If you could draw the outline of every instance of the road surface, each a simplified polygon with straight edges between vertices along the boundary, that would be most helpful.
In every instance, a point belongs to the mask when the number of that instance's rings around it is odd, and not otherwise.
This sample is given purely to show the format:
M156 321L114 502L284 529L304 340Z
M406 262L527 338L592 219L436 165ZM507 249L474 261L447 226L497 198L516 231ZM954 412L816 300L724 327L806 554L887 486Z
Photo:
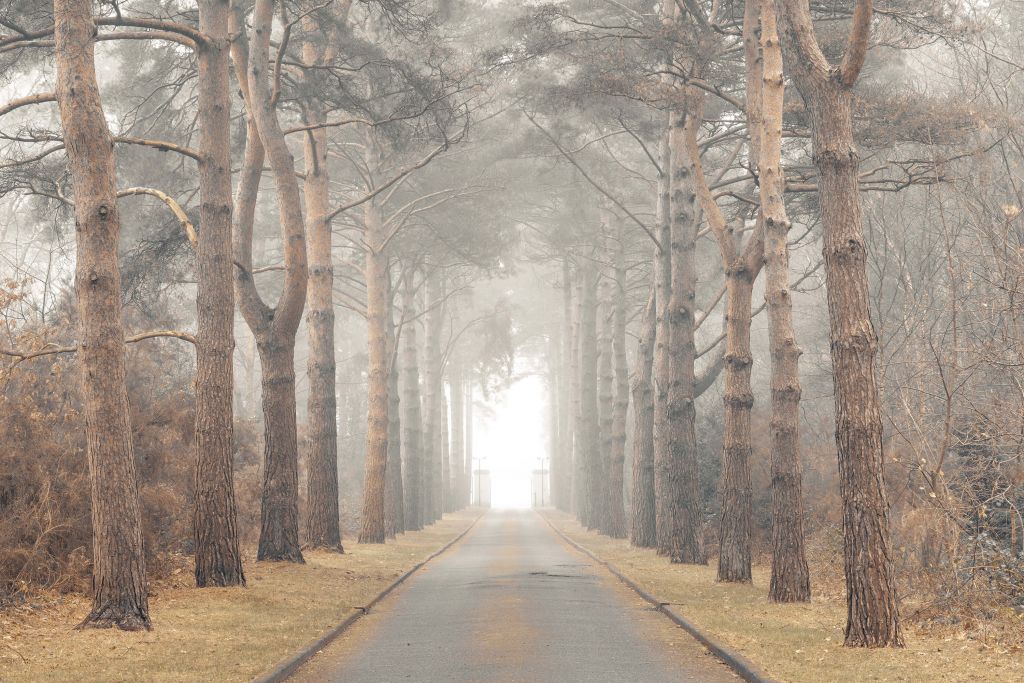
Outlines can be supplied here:
M634 682L702 681L735 683L739 679L692 638L654 610L598 564L562 543L541 517L532 511L493 511L484 516L461 542L428 564L401 587L296 673L292 680L300 682L325 681L368 683L400 681L470 683L495 682L555 683L611 681Z

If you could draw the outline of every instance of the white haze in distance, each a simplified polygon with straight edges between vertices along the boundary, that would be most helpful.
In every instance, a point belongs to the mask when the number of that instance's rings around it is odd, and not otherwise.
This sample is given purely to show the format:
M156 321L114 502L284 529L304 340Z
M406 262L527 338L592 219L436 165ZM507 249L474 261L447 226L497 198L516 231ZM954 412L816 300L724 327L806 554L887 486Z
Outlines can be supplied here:
M486 403L476 392L474 398L478 405L483 404L488 408L475 410L473 423L474 437L473 458L483 458L482 468L490 471L492 508L528 508L531 504L531 471L541 468L541 457L545 458L544 465L547 469L546 416L548 396L543 379L536 375L527 375L502 391L494 393ZM480 465L475 462L474 469Z

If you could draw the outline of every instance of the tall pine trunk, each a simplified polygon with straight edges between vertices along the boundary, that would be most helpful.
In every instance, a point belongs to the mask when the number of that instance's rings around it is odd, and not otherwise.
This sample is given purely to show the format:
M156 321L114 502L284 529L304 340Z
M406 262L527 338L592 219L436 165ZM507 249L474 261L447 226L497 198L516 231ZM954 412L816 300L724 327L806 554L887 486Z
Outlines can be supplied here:
M593 527L608 535L611 534L611 501L610 497L612 446L613 437L614 387L612 291L610 282L604 280L598 288L599 297L598 314L598 401L599 455L594 467L591 492L593 511Z
M835 393L835 413L844 535L844 568L847 587L848 615L844 644L856 647L903 646L888 535L888 505L884 489L881 408L875 368L877 337L871 320L861 200L859 190L859 156L854 143L851 107L853 92L867 53L872 19L872 0L856 0L846 52L839 67L832 67L818 45L808 5L802 0L779 0L786 38L794 51L791 71L808 111L815 165L817 170Z
M468 504L467 490L469 473L466 467L465 456L465 404L464 397L465 385L461 360L456 354L450 362L450 374L449 383L451 398L451 462L456 471L455 484L454 508L461 509Z
M686 136L696 134L694 128L699 126L699 95L688 86L685 109L676 115L670 135L672 184L671 193L671 225L669 245L671 286L666 313L668 332L667 443L668 457L662 465L663 486L659 488L665 499L664 530L659 517L660 549L673 563L706 563L701 533L702 522L695 426L694 365L696 355L694 342L696 273L694 255L697 230L700 220L694 185L692 161L686 151Z
M309 251L308 309L306 316L308 336L308 365L307 428L308 436L306 542L310 547L343 551L340 528L337 434L336 375L334 332L333 272L332 230L328 215L330 210L327 150L327 129L320 127L304 132L305 176L304 189ZM311 16L303 20L308 36L302 47L305 64L316 65L328 60L320 46L325 41L316 31L316 23ZM312 126L323 124L327 119L321 103L315 96L302 102L305 124Z
M56 95L74 192L77 253L75 279L79 321L78 358L81 370L92 514L93 606L81 627L112 627L131 631L150 628L142 529L127 391L118 246L120 231L113 143L102 107L95 73L92 3L87 0L55 0L54 5L56 72Z
M388 299L389 289L387 256L384 250L385 230L379 207L372 200L365 204L364 214L366 250L365 255L365 278L367 290L368 378L367 443L363 499L362 525L359 537L359 543L384 543L386 538L385 521L385 499L388 433L388 345L387 341L390 311Z
M579 519L586 528L597 528L602 502L603 483L599 477L601 461L598 384L597 370L598 360L597 282L598 276L596 267L592 260L584 259L580 266L579 313L579 411L578 416L580 449L578 455L580 462L580 482Z
M385 530L387 537L392 538L405 531L405 522L401 436L401 405L399 387L397 332L395 322L395 294L389 274L388 283L388 366L388 437L385 494Z
M574 444L573 446L574 425L573 420L574 414L572 409L574 364L573 365L572 282L571 268L568 256L562 258L562 306L560 363L558 372L559 428L559 474L557 478L558 494L554 497L558 508L564 511L571 511L572 505Z
M654 482L654 412L653 361L656 330L656 294L652 289L643 316L637 353L636 370L632 386L635 424L633 442L631 518L630 537L631 544L638 547L655 547L656 541L655 487Z
M208 37L198 48L198 94L199 148L202 152L199 173L201 231L197 243L196 419L195 432L196 459L193 534L195 553L195 579L198 587L245 585L238 536L233 474L233 386L234 308L231 242L232 194L230 140L231 115L229 73L230 57L228 38L229 0L204 0L199 3L200 30Z
M420 386L417 353L416 295L411 272L405 278L402 293L402 303L405 323L401 332L401 380L403 396L401 403L403 412L401 420L403 436L402 451L405 461L404 465L405 525L406 530L421 530L424 525L422 500L423 492L423 476L422 420Z
M653 432L656 515L656 544L659 554L667 554L670 507L669 473L671 457L669 445L669 328L668 305L671 294L671 223L672 149L670 145L673 115L670 111L667 115L660 145L662 174L659 184L657 238L661 248L655 253L654 274L656 328L653 361L654 412Z
M627 419L629 403L629 373L626 350L626 274L623 235L621 228L617 237L617 247L615 253L615 278L611 288L612 319L611 324L613 370L614 374L611 434L609 452L607 533L614 538L624 538L626 534L625 505L623 501Z
M759 172L762 222L765 242L766 294L771 364L771 422L772 564L769 599L774 602L808 602L811 594L809 573L804 546L799 420L801 389L799 374L800 349L797 343L792 316L792 302L789 286L789 253L787 241L790 225L783 197L785 179L781 163L781 147L784 91L783 58L778 36L775 8L773 0L747 0L760 6L760 42L763 77L761 110L762 130Z

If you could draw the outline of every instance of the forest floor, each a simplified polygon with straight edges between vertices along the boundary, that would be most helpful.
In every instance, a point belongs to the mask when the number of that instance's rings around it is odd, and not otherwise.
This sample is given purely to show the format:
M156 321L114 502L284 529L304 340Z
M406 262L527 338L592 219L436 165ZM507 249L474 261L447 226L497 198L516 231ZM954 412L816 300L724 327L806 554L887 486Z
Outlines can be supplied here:
M867 650L842 647L846 610L845 600L841 594L816 595L810 604L780 605L767 602L768 566L754 566L753 585L732 585L716 583L716 566L672 565L653 550L630 547L629 541L610 538L585 529L568 514L546 510L543 515L561 532L620 571L657 598L670 606L713 640L744 656L760 671L777 680L790 682L863 681L1024 681L1024 653L1014 639L998 637L999 630L978 633L949 629L945 633L925 632L912 624L904 624L906 648ZM1020 632L1024 622L1006 625L1006 633ZM812 591L815 578L812 566Z
M72 630L88 612L90 603L87 597L71 596L0 614L0 681L7 683L26 681L248 681L326 632L397 579L400 575L466 530L480 514L470 509L448 516L423 531L407 533L384 545L361 545L350 539L343 555L317 551L305 553L306 565L249 562L245 566L248 585L246 589L197 589L186 585L152 586L150 604L153 628L150 632L127 633L114 630Z

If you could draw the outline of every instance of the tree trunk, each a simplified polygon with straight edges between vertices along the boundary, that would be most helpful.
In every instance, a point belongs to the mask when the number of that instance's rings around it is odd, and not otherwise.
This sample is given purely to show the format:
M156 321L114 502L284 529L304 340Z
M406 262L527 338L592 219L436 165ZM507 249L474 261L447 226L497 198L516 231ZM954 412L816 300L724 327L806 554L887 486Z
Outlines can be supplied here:
M426 336L424 350L425 425L424 436L424 463L425 523L430 524L440 519L442 510L442 472L441 401L440 336L443 322L442 299L439 283L440 275L435 272L428 277L427 283L426 304L429 308L426 315Z
M75 281L79 321L78 359L81 369L91 496L94 605L81 627L112 627L135 631L150 628L142 530L127 390L118 247L120 231L113 143L102 107L95 73L92 3L86 0L55 0L54 5L56 72L56 93L75 198L76 239L77 251Z
M450 377L449 382L451 398L451 446L452 466L456 469L455 484L455 508L461 509L468 504L468 498L466 494L469 474L466 468L465 455L465 422L464 381L461 358L454 356L450 362Z
M306 542L309 546L343 552L340 525L337 437L336 373L334 333L335 321L333 298L333 260L331 224L327 217L330 210L326 128L316 128L304 134L305 179L304 189L309 251L308 311L306 316L308 340L308 368L307 428L309 444L308 459ZM310 65L322 64L323 37L316 32L316 23L311 16L303 20L308 36L303 45L303 61ZM306 125L322 124L326 118L321 102L315 97L310 97L302 102Z
M385 530L387 537L392 538L405 531L405 522L402 461L399 381L397 338L394 316L394 293L389 274L388 281L388 338L388 433L385 499Z
M610 283L605 279L598 288L599 303L598 308L598 402L599 456L595 464L591 492L594 519L592 525L606 535L611 535L610 521L612 513L609 495L611 478L612 435L614 403L613 322L612 292Z
M247 74L239 81L248 114L246 147L236 203L234 244L235 286L240 310L256 338L261 357L265 439L265 456L258 560L303 562L298 540L297 442L296 437L294 354L295 339L305 303L308 276L303 213L293 160L277 118L268 80L270 39L274 3L270 0L257 0L252 15L251 41L246 40L241 9L235 6L232 16L232 52L236 73ZM259 296L252 274L252 232L264 156L268 158L276 183L285 266L284 289L275 308L267 306Z
M668 398L669 376L669 331L668 304L671 293L671 173L672 149L670 144L672 117L671 112L667 116L660 145L662 176L659 182L657 239L662 247L657 251L654 265L656 329L653 363L654 414L653 432L656 515L656 541L659 554L667 554L669 541L667 535L671 514L668 476L670 468L671 455L669 445L669 405Z
M232 206L228 21L230 13L229 0L203 0L200 4L200 29L208 38L198 49L198 111L200 146L203 155L199 167L201 227L197 247L197 313L195 401L196 419L195 434L196 460L193 528L195 551L195 579L198 587L245 585L237 529L237 517L233 478L233 387L234 301L232 285L231 226Z
M633 448L632 511L630 533L630 543L637 547L656 547L655 487L654 477L654 390L652 381L654 348L657 327L656 294L653 287L644 311L637 353L636 370L632 386L635 422Z
M666 314L668 331L668 401L667 420L668 458L659 466L664 484L659 491L665 495L665 520L661 549L673 563L702 564L706 562L701 535L702 523L695 427L694 380L695 345L694 341L696 272L694 258L696 235L700 219L694 185L692 161L686 151L686 136L696 134L695 128L699 125L700 96L688 87L686 111L677 114L670 136L672 169L670 260L671 288ZM657 523L661 534L662 519Z
M797 343L792 317L792 301L789 288L789 254L787 241L790 224L783 198L785 178L781 165L781 147L784 89L782 53L777 33L775 8L772 0L759 0L761 33L760 40L763 76L762 97L762 142L759 168L761 211L765 242L766 292L771 363L771 444L772 518L772 566L769 599L774 602L809 602L811 594L809 572L805 554L803 529L802 476L800 464L799 413L801 390L799 375L799 359L801 351Z
M362 522L359 543L384 543L386 536L384 521L388 431L388 346L387 341L389 321L387 256L384 251L385 231L379 208L372 200L365 204L364 215L366 248L365 255L365 278L367 290L368 374L367 448L365 466Z
M447 398L444 391L444 381L442 377L440 396L441 403L440 418L440 429L442 462L442 504L441 509L442 513L453 513L452 501L453 481L452 475L449 424L449 408Z
M581 478L580 522L589 529L597 528L600 519L602 498L605 487L600 475L602 470L597 367L598 363L597 292L598 273L595 264L587 258L580 267L580 326L579 330L580 350L580 404L579 421L581 446L579 456L582 465Z
M849 611L844 644L859 647L903 646L888 535L888 506L884 490L881 410L874 365L877 352L877 338L871 322L861 201L859 191L859 156L854 144L851 107L852 91L866 54L872 14L870 0L858 0L851 23L850 41L840 67L831 67L817 44L808 6L797 0L781 0L786 38L799 55L793 62L793 76L809 112L814 160L817 169L835 392L836 435L844 525L844 563Z
M570 369L570 383L571 409L573 429L573 450L572 473L573 485L571 491L571 509L581 521L584 517L586 498L584 444L586 439L583 434L582 405L581 395L582 383L580 357L580 328L582 304L581 299L581 269L577 266L573 274L571 286L575 293L572 299L574 303L571 312L570 351L568 362Z
M556 502L559 509L569 512L572 508L574 435L572 400L574 394L572 377L574 372L573 356L572 291L572 279L569 259L565 256L562 260L562 291L563 301L560 360L558 381L559 419L560 430L558 491Z
M614 538L624 538L626 534L625 508L623 499L626 438L626 425L629 403L629 374L626 351L626 273L623 235L620 229L617 241L615 269L615 279L612 285L612 319L611 323L613 364L614 368L613 402L608 480L608 507L607 534Z
M401 403L403 410L402 421L403 439L402 450L405 460L404 466L405 526L407 530L421 530L424 525L422 499L423 494L422 433L422 419L417 350L416 296L411 272L406 276L403 288L403 310L406 321L401 332L402 381L403 399Z
M465 421L465 455L467 470L470 476L467 485L467 496L470 500L472 506L471 494L472 486L473 462L473 384L471 380L466 383L466 389L465 408L466 412Z

